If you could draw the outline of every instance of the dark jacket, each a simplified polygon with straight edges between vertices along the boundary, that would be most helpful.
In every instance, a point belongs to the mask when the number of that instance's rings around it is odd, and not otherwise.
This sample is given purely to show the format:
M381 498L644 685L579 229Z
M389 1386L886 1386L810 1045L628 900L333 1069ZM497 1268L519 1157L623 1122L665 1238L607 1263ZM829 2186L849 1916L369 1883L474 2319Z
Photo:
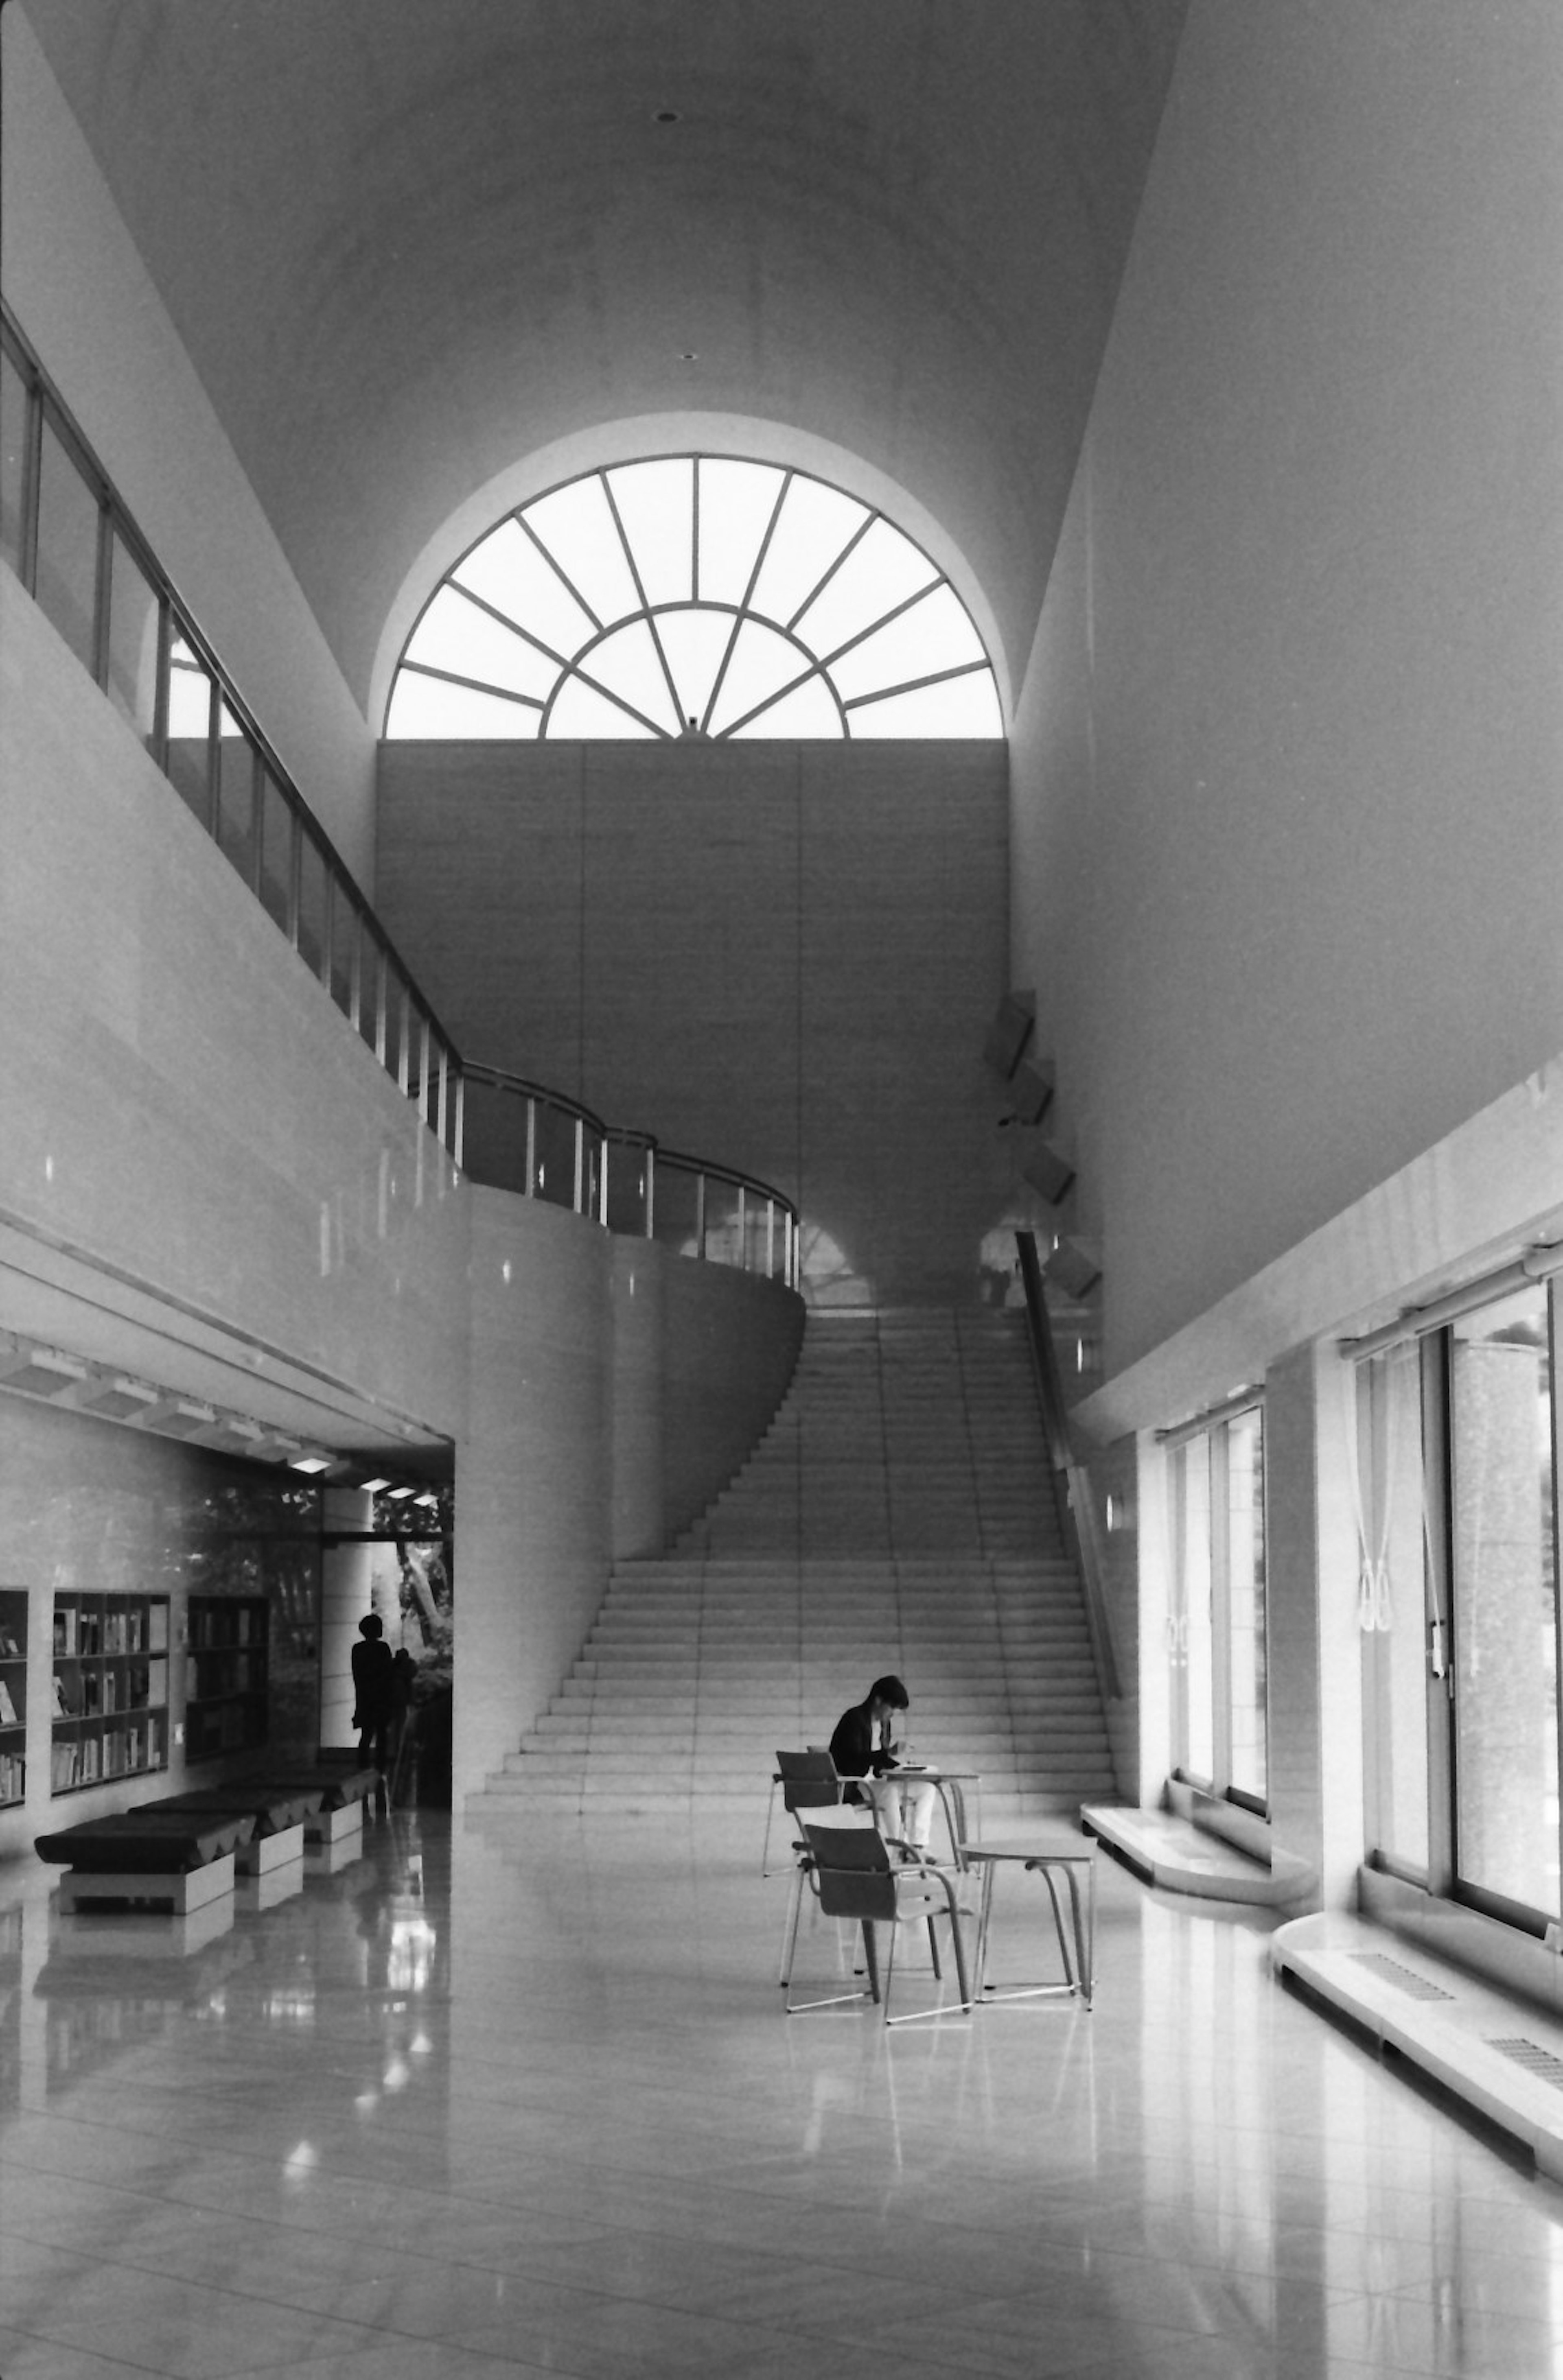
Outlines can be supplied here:
M839 1776L857 1779L869 1775L880 1776L896 1767L897 1762L884 1742L875 1747L869 1702L845 1711L836 1726L828 1747ZM857 1803L862 1797L852 1788L844 1794L845 1801Z
M383 1639L362 1639L352 1646L351 1666L356 1705L352 1723L361 1728L378 1727L393 1716L395 1670L392 1651Z

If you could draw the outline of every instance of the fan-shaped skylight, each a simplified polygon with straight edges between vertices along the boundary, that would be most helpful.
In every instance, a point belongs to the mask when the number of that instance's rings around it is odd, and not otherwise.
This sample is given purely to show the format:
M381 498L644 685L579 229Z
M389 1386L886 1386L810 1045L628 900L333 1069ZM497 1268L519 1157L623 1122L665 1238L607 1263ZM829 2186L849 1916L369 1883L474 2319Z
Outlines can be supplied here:
M987 737L1004 734L996 688L984 649L966 606L926 554L874 508L802 472L751 461L684 455L621 465L578 479L519 508L470 549L428 602L405 649L393 687L385 733L393 738Z

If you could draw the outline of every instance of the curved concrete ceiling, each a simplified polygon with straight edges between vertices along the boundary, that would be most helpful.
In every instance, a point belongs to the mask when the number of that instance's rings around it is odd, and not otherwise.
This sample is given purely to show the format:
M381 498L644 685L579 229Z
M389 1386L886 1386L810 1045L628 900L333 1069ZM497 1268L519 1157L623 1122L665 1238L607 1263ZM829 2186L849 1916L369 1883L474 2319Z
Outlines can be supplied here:
M1017 683L1023 671L1185 11L1182 0L27 0L26 12L358 701L368 709L377 650L413 567L482 491L543 448L629 417L695 413L759 417L829 443L909 491L976 574Z

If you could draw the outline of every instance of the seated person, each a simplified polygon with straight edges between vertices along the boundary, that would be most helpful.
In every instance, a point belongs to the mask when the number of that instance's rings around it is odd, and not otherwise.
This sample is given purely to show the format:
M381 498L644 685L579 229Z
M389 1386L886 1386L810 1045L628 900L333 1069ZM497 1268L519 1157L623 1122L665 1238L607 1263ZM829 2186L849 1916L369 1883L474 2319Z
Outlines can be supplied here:
M910 1696L901 1680L892 1675L875 1680L863 1702L843 1713L828 1746L839 1776L860 1781L847 1785L842 1800L849 1804L868 1804L883 1834L904 1844L918 1856L926 1856L936 1793L934 1786L896 1774L898 1765L891 1730L894 1715L910 1709Z

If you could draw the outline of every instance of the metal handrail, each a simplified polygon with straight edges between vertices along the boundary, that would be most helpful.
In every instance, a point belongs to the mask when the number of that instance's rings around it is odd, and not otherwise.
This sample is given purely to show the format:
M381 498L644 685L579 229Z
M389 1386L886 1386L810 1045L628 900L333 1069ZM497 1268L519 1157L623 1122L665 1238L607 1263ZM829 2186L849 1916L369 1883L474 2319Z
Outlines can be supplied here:
M1016 1235L1031 1349L1050 1469L1063 1484L1058 1504L1068 1548L1074 1560L1083 1587L1088 1626L1104 1696L1112 1701L1123 1699L1122 1671L1116 1645L1089 1475L1074 1459L1060 1374L1033 1232L1019 1231Z
M738 1189L738 1263L796 1287L800 1266L798 1209L774 1188L739 1170L661 1149L653 1135L608 1125L583 1103L527 1078L464 1062L391 940L176 589L7 308L0 304L0 346L23 383L21 530L17 575L36 600L42 441L47 425L97 509L90 670L101 690L109 691L112 572L115 552L122 547L155 605L157 626L150 754L390 1076L463 1171L466 1167L466 1086L473 1081L527 1099L526 1196L542 1190L535 1126L540 1111L566 1118L575 1128L568 1158L569 1204L606 1226L610 1218L609 1147L640 1149L647 1159L638 1191L645 1236L655 1233L654 1176L658 1165L694 1177L697 1253L707 1255L707 1182ZM175 644L187 647L206 690L206 727L201 737L171 735L169 724ZM248 783L238 813L243 832L225 835L223 746L232 740L248 755ZM262 856L268 789L275 790L288 823L286 862L268 878ZM200 784L180 785L171 756L185 742L205 746ZM322 904L318 917L305 918L305 861L311 853L321 870ZM750 1265L750 1201L758 1199L764 1209L763 1264Z
M795 1204L772 1185L740 1169L663 1148L654 1135L638 1128L610 1125L581 1101L508 1070L473 1062L463 1062L464 1081L524 1099L528 1105L528 1150L522 1196L538 1196L535 1164L535 1109L547 1108L576 1125L575 1207L608 1225L610 1187L604 1153L612 1147L636 1151L646 1159L639 1191L639 1233L649 1239L657 1236L656 1178L662 1170L690 1175L696 1188L695 1247L702 1258L712 1254L707 1229L707 1184L714 1183L738 1191L738 1264L797 1288L800 1256L799 1215ZM763 1262L751 1267L748 1262L750 1202L759 1202L765 1216ZM605 1160L593 1172L584 1164L584 1138L592 1135ZM471 1174L470 1156L464 1151L460 1161Z

